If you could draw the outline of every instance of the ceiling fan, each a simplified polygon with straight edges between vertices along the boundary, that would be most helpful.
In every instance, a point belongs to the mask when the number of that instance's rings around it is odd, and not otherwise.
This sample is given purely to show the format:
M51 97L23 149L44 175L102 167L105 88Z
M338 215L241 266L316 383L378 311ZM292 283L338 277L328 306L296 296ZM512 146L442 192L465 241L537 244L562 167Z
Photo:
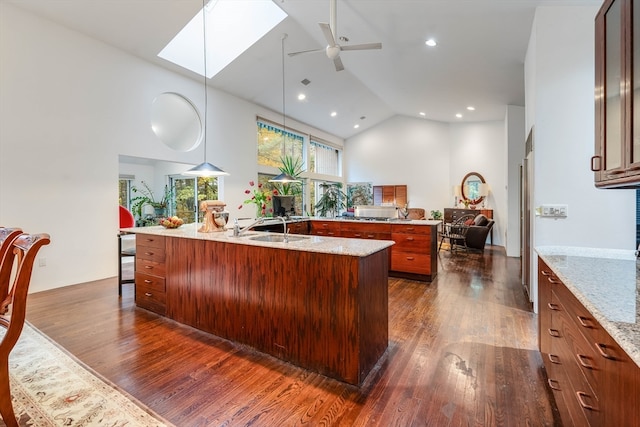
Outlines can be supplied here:
M328 44L324 49L314 49L289 53L288 56L293 56L301 54L325 51L328 58L333 60L336 71L340 71L344 70L344 67L340 57L340 51L361 50L382 49L382 43L371 43L352 45L341 46L336 42L337 32L337 0L330 0L330 23L318 23Z

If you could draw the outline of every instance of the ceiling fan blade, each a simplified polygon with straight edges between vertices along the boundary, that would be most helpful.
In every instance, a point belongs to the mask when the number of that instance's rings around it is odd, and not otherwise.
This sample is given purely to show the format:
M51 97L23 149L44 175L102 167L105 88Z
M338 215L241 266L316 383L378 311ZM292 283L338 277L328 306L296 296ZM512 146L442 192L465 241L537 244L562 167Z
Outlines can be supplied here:
M290 56L295 56L297 55L310 53L323 52L325 51L325 48L321 48L317 49L313 49L301 51L291 52L287 54Z
M319 23L319 25L322 31L329 46L335 46L336 44L333 34L329 25L330 24L324 23Z
M333 60L336 71L340 71L344 70L344 67L340 57L337 57L333 59Z
M348 50L364 50L377 49L381 49L383 44L379 43L365 43L367 44L348 45L344 46L340 46L341 50L347 51Z

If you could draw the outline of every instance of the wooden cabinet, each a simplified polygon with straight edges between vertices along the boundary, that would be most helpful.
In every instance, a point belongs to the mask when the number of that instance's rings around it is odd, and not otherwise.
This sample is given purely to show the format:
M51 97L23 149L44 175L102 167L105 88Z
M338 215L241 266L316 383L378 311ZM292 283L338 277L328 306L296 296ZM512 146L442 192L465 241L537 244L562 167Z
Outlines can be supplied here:
M432 227L403 224L393 224L391 227L391 238L396 244L392 247L391 264L391 272L415 274L428 277L432 280L437 270L436 257L431 255L437 253L437 239L433 238L432 233Z
M399 224L380 222L352 221L328 221L310 220L310 234L338 237L383 240L392 240L396 243L391 247L389 275L410 278L416 280L431 281L437 276L437 225L429 225Z
M596 66L595 109L596 115L595 154L590 161L596 186L606 188L620 188L640 185L640 134L636 136L636 128L640 133L640 108L635 108L634 101L640 91L640 54L634 54L640 47L640 32L635 32L636 23L640 20L640 8L633 8L633 0L606 0L597 15L595 20L596 28Z
M309 230L310 228L310 234L315 235L334 237L341 237L340 228L340 223L336 221L318 221L314 220L310 222Z
M166 314L166 297L165 278L166 274L165 255L165 238L161 236L139 234L136 239L135 301L137 306L144 308L162 315Z
M371 223L354 221L352 222L345 222L340 225L340 233L341 237L350 238L372 239L383 240L391 240L391 225L383 223Z
M393 204L397 206L404 207L407 203L407 185L382 185L373 187L374 201L374 205Z
M594 317L553 272L543 260L539 258L538 290L539 294L539 345L547 373L549 386L552 391L564 425L581 426L640 426L640 369L617 344Z
M444 223L450 223L456 220L462 216L469 214L476 215L481 214L485 215L488 219L493 219L493 209L475 209L453 208L444 208L444 212L443 217Z

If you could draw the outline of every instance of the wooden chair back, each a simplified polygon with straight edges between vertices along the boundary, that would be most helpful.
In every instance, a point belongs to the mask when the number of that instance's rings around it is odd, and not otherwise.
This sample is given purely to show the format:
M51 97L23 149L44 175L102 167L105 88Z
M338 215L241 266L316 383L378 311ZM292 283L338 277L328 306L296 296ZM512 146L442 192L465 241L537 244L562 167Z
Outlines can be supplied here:
M7 427L13 427L18 425L12 405L9 380L8 365L9 354L15 345L23 329L26 313L26 305L29 286L35 258L41 247L50 243L50 236L46 234L21 234L14 239L0 264L0 270L12 270L15 262L15 272L13 277L10 273L7 298L3 303L4 314L0 315L0 327L6 330L0 342L0 413Z
M2 309L3 303L8 297L9 285L12 271L13 263L8 263L4 264L3 261L10 249L13 242L22 232L22 230L18 228L14 228L0 227L0 314L4 314L5 310Z

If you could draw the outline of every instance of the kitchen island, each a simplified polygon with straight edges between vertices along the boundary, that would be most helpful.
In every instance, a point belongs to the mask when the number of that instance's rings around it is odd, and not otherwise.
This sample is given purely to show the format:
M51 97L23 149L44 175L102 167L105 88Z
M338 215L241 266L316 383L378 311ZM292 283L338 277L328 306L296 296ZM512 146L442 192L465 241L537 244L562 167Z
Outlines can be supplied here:
M250 232L240 237L233 237L231 232L198 233L195 223L172 230L156 227L129 228L122 231L136 233L136 304L179 322L251 347L294 364L355 385L360 385L385 351L388 344L388 278L390 241L349 239L312 236L290 236L299 239L288 243L259 240L255 238L272 239L273 233Z

